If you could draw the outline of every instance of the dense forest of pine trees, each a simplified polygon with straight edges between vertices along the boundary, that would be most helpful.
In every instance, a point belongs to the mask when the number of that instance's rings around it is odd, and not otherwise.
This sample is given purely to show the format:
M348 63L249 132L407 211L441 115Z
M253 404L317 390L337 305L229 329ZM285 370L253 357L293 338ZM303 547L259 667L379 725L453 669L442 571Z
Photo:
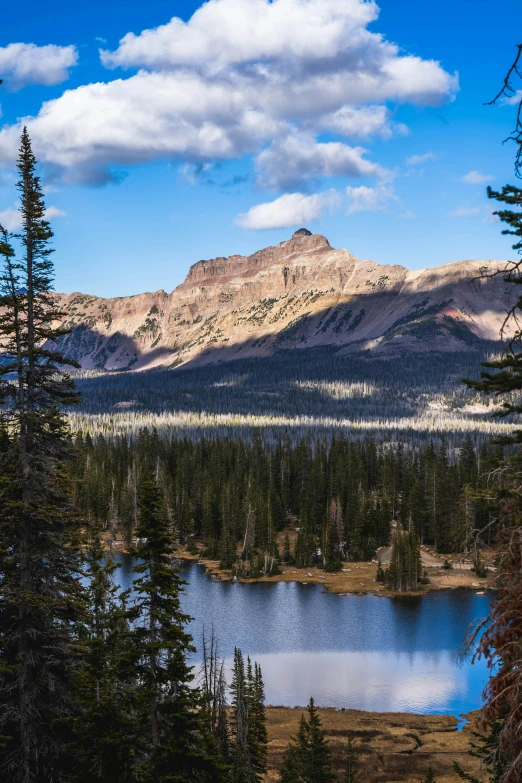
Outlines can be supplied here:
M203 539L208 554L230 569L238 557L254 571L272 571L278 559L292 560L300 567L319 562L327 566L344 559L360 560L373 558L378 547L390 544L392 519L414 534L420 543L434 544L440 552L462 552L472 530L488 523L490 510L486 501L480 499L480 490L488 486L488 472L502 454L501 447L485 444L476 452L470 438L464 440L459 449L450 453L444 442L438 448L431 444L420 450L379 445L372 439L350 440L340 435L329 442L315 443L306 438L294 445L287 438L273 447L264 444L258 433L248 441L221 439L195 441L165 436L143 429L137 438L93 438L78 433L68 469L74 484L75 501L88 525L107 530L112 537L124 537L130 544L137 525L138 487L142 477L153 471L166 497L162 511L180 543L193 546L193 538ZM299 530L294 548L278 543L278 532L286 529L290 523ZM495 532L490 526L488 536Z

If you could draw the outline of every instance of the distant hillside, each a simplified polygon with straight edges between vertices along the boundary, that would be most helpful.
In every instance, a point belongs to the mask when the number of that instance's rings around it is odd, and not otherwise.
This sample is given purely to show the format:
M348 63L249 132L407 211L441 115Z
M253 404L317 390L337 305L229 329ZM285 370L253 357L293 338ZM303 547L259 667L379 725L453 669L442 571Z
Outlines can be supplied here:
M286 349L305 349L332 346L340 356L365 350L384 357L403 351L481 351L488 342L497 339L508 305L509 292L501 276L493 278L482 276L505 267L502 261L461 261L429 269L411 271L399 265L389 266L357 258L348 251L333 249L324 236L300 229L289 240L246 257L240 255L197 262L190 269L185 282L168 295L165 291L108 299L77 293L60 296L66 324L72 328L72 334L64 339L63 350L87 369L128 370L184 365L200 365L243 358L264 357Z

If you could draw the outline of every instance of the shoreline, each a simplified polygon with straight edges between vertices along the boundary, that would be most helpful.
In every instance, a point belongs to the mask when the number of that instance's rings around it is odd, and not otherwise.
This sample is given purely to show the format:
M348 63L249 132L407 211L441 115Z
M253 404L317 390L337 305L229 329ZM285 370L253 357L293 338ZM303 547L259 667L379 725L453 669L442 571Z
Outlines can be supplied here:
M489 570L486 577L480 579L468 566L446 569L442 567L442 559L425 547L421 550L424 568L430 581L415 591L396 591L388 589L384 584L376 580L378 561L343 561L342 571L329 573L317 566L302 568L293 565L279 564L280 573L272 576L264 575L257 577L235 577L230 570L220 568L220 561L202 556L201 552L192 553L180 545L175 551L173 556L178 559L203 565L211 578L217 581L234 581L240 583L265 583L288 582L323 585L326 592L339 595L373 595L390 598L407 596L418 597L442 590L461 589L473 590L479 594L494 590L495 571ZM123 554L129 554L124 540L117 539L110 542L106 538L105 543L106 549Z
M317 567L299 568L295 566L283 564L279 566L282 573L272 576L264 575L250 578L234 577L231 571L220 568L219 561L203 557L199 554L192 554L184 548L179 548L176 552L176 558L202 564L209 575L217 581L234 581L242 583L261 583L294 582L304 584L322 584L327 592L340 595L364 595L371 594L389 598L404 596L418 597L441 590L464 588L481 593L494 589L493 585L494 573L489 572L487 578L478 578L474 572L468 569L445 569L436 566L425 564L430 582L417 591L403 592L390 590L382 583L376 581L377 562L343 562L343 571L328 573Z

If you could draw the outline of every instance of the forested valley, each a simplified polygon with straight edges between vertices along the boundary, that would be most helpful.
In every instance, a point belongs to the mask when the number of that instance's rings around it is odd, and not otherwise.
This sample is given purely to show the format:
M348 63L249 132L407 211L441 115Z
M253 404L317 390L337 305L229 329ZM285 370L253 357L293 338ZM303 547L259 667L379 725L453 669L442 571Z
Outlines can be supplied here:
M194 549L196 540L202 542L206 555L246 575L274 572L280 559L305 567L317 562L330 567L343 560L371 560L379 547L390 544L392 520L405 528L411 527L422 544L433 544L440 553L461 552L478 544L471 532L487 527L485 544L494 540L495 526L488 526L492 509L487 494L492 474L503 457L504 447L486 442L476 450L469 435L457 449L449 449L444 439L439 446L406 447L402 444L378 444L372 437L361 440L335 436L329 441L314 441L308 437L294 444L287 437L274 446L264 443L258 431L248 440L220 438L196 441L165 436L144 428L136 438L75 435L73 458L67 463L76 505L92 531L104 531L109 539L124 539L130 546L139 521L138 490L142 478L153 472L163 493L162 513L177 542ZM298 531L293 550L280 534L290 526Z

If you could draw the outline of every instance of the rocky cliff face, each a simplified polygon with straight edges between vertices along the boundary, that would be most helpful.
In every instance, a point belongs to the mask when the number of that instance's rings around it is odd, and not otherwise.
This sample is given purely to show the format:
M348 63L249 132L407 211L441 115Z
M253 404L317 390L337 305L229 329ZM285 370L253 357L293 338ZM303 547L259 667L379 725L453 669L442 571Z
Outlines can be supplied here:
M505 261L463 261L417 271L358 259L346 250L334 250L325 237L301 229L287 241L245 257L237 255L193 264L184 283L169 294L162 291L109 300L77 293L59 296L67 324L73 333L64 339L63 350L86 368L124 370L176 365L189 362L198 364L272 354L277 350L310 348L328 344L338 346L339 352L366 351L389 354L399 351L437 351L474 350L485 340L497 340L508 305L508 290L501 277L489 278L482 275L504 268Z

